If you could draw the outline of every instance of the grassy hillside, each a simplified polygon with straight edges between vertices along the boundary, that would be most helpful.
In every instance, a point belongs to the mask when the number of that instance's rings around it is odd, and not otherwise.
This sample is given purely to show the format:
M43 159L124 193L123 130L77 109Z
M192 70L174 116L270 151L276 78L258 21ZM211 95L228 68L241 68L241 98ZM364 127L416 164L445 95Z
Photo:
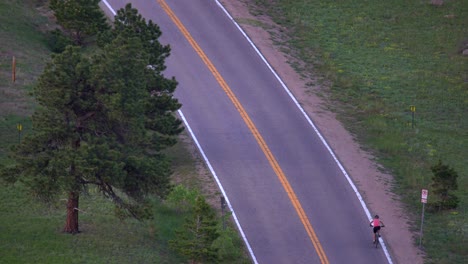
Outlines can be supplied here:
M454 168L459 174L457 195L461 201L457 210L440 213L431 212L426 217L424 248L429 255L428 263L464 263L468 257L467 231L468 227L468 137L468 56L462 55L462 50L468 41L468 4L464 1L447 1L441 6L431 5L429 1L390 0L386 1L354 0L329 1L309 0L296 1L280 0L256 0L277 22L290 30L290 43L294 48L295 55L309 65L301 69L302 73L332 82L330 93L339 116L363 144L378 157L378 161L396 176L398 184L396 191L402 194L417 222L421 209L419 200L421 188L430 188L432 173L429 168L440 160ZM416 107L414 123L410 109L412 105Z
M23 134L30 130L30 122L29 117L32 112L32 100L27 96L27 92L32 89L33 81L40 73L45 63L49 56L49 52L45 44L46 40L44 36L39 30L40 27L45 29L48 22L46 17L38 15L38 11L34 3L38 1L26 1L6 0L0 2L0 112L0 160L5 159L5 155L9 145L18 142L18 138L17 123L23 124ZM16 82L12 83L12 62L14 56L16 59Z
M5 185L0 178L0 263L186 263L185 259L170 249L168 241L175 238L175 230L181 227L189 211L176 210L161 201L154 200L154 219L140 222L133 219L118 219L112 202L102 197L96 190L91 188L80 197L80 234L74 235L62 233L66 217L66 196L48 205L38 203L22 184ZM45 4L48 1L26 0L1 0L0 6L0 166L12 162L7 156L10 145L18 143L26 134L31 133L31 122L30 117L35 107L33 98L28 94L51 54L47 44L47 31L54 27L50 12ZM215 186L211 177L198 178L197 165L189 148L190 140L183 140L166 152L174 160L174 176L178 182L190 188L199 189L203 192L206 186ZM222 254L230 260L224 263L249 263L249 258L242 252L243 242L233 231L223 233L227 240L232 239L231 248L221 248ZM12 59L14 55L17 62L17 81L12 83ZM23 128L20 135L16 127L19 123ZM212 189L211 196L216 195L215 199L220 199ZM188 135L181 135L186 139Z

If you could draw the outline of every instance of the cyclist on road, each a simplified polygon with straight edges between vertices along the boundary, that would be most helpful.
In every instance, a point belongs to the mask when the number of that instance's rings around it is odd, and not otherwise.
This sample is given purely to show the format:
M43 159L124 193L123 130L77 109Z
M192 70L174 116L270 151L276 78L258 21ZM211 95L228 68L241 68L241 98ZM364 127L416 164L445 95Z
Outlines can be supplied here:
M374 243L376 239L379 239L376 236L376 234L380 231L381 227L385 227L384 222L380 220L378 215L375 215L373 219L373 220L370 221L370 226L373 227L373 241Z

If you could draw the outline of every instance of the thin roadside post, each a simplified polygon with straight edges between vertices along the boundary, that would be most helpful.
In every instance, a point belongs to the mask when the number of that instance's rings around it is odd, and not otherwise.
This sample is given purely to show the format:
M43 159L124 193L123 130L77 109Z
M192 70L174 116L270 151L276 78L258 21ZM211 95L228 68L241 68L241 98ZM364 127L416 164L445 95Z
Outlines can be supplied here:
M226 207L226 201L224 197L225 196L221 196L221 204L222 218L223 230L227 229L226 228L225 222L224 211Z
M16 58L14 55L12 58L12 82L15 83L16 79Z
M422 209L421 221L420 234L419 247L421 248L422 243L423 229L424 216L425 206L426 202L427 204L428 190L426 189L422 189L421 195Z

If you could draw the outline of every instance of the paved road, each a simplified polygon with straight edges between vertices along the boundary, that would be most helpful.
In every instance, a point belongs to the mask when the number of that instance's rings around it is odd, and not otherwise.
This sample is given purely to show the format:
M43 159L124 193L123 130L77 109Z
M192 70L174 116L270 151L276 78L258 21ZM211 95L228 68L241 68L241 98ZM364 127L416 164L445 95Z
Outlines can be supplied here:
M214 0L165 0L167 4L188 31L215 69L210 69L179 29L157 0L132 0L133 5L143 16L156 22L163 31L162 42L171 44L172 52L167 62L168 68L165 75L177 77L179 85L176 95L183 104L182 111L214 169L226 193L258 263L387 263L384 252L371 247L371 231L367 224L367 217L355 193L332 157L305 117L254 49ZM271 157L265 156L265 146L260 146L258 136L254 136L251 125L246 125L246 118L239 113L247 114L267 147L267 154L272 153ZM226 87L231 90L242 107L240 111L225 91ZM108 0L115 11L128 1ZM227 86L214 77L213 71L221 75ZM286 190L289 185L293 189L288 194ZM280 169L272 167L276 162Z

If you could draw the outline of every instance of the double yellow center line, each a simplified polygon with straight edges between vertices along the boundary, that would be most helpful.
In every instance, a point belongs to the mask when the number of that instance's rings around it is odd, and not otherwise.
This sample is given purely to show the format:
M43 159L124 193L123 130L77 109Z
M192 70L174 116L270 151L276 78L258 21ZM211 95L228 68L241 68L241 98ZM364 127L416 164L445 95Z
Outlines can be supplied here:
M307 232L310 239L320 259L322 264L328 264L329 262L327 257L311 225L309 220L298 199L290 184L281 168L263 138L243 107L223 78L185 27L170 8L164 0L156 0L181 32L203 61L232 102L246 124L252 133L276 174L285 190Z

